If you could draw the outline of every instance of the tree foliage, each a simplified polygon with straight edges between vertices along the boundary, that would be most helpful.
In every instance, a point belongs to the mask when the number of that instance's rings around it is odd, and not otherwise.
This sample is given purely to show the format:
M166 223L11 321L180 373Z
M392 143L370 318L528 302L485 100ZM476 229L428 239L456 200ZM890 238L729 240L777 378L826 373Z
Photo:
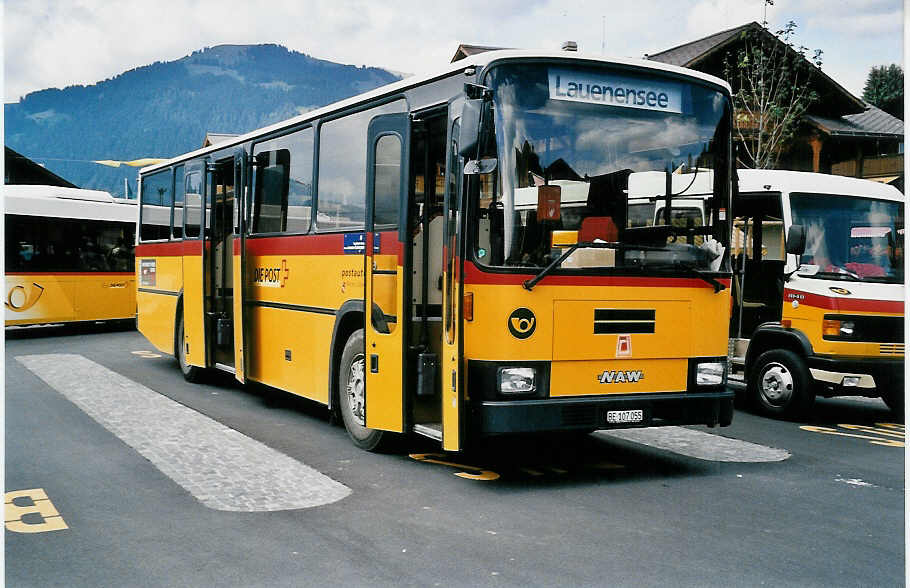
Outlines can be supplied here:
M767 28L767 21L759 29L751 28L743 32L738 52L728 54L725 64L725 74L734 92L734 125L738 141L744 146L744 152L740 152L740 162L751 167L763 169L774 168L786 146L796 133L801 117L818 97L812 86L813 77L821 66L822 50L814 50L808 58L809 48L795 45L794 37L797 25L792 21L772 34Z
M869 72L862 96L864 100L874 105L895 117L903 120L903 93L904 83L902 67L892 63L890 66L873 66Z

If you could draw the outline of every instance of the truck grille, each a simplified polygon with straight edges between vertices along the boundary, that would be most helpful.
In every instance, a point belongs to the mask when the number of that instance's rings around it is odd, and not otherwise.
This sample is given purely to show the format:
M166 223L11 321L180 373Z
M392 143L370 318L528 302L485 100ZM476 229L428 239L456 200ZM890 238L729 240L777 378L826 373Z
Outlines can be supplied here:
M886 344L881 344L879 354L887 356L904 356L904 343L890 343Z

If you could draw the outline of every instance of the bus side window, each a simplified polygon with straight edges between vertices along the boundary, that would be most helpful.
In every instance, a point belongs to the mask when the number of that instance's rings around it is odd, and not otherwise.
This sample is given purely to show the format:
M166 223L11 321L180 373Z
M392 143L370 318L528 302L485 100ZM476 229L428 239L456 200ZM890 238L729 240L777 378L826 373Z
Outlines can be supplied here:
M141 189L141 217L140 240L144 241L157 240L165 240L170 237L171 209L173 202L172 169L167 169L143 177Z
M256 154L256 160L260 167L257 177L256 196L254 207L252 233L258 233L282 232L286 229L291 155L288 149L279 149Z
M313 148L314 132L311 126L295 132L254 145L253 156L257 169L251 216L251 233L287 232L292 233L307 233L311 224L313 189Z

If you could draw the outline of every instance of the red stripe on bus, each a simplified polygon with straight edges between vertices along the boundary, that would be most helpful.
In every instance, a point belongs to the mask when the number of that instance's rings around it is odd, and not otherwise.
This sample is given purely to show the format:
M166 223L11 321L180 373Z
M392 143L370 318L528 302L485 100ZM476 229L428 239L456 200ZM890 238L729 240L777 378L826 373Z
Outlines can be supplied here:
M52 271L48 272L44 271L40 272L8 272L4 275L11 276L89 276L134 276L136 272L105 272L101 271L95 272L67 271Z
M841 311L853 311L904 314L904 301L886 301L870 299L860 299L833 297L787 289L784 293L784 303L796 301L802 304L826 310Z
M548 275L537 285L568 286L663 287L714 288L712 285L700 279L690 278L662 277L606 276L598 276L586 275L582 276ZM531 274L519 274L491 273L483 272L470 262L464 262L465 275L464 280L466 284L491 285L520 285L535 276ZM716 280L729 289L731 283L731 278L721 278Z
M344 239L342 234L329 234L325 235L308 235L249 238L245 240L247 254L256 255L318 255L343 254Z
M150 243L140 244L135 247L135 255L139 257L157 257L180 256L185 255L184 248L185 243L190 244L195 243L200 250L199 241L171 241L173 242Z

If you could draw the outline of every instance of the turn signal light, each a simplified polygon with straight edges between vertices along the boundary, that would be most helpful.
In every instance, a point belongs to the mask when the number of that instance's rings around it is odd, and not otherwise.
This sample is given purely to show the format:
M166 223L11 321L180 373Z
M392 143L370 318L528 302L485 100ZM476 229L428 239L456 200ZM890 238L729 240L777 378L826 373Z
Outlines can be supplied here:
M464 320L469 321L473 321L474 309L474 296L472 292L466 292L463 296L463 306L462 311Z
M840 335L841 321L829 319L825 319L822 326L823 328L823 336L831 336L836 337Z

